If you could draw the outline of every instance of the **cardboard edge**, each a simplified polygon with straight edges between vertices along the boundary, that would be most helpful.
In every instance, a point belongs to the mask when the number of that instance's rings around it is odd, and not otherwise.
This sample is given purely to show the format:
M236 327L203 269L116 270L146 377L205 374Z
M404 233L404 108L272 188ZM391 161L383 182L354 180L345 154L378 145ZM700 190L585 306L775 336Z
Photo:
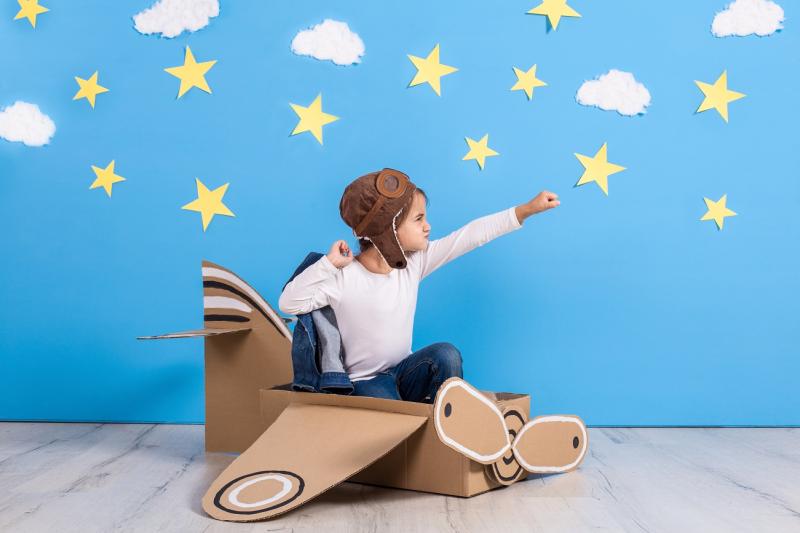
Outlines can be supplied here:
M197 330L188 330L157 335L147 336L137 336L137 340L156 340L163 339L184 338L205 337L228 334L249 332L253 328L248 326L249 327L231 328L205 328Z
M325 405L360 408L364 409L432 418L433 414L433 405L417 402L360 396L331 394L311 392L302 392L273 387L269 389L260 389L259 397L263 400L272 395L279 395L291 398L291 401L319 405Z

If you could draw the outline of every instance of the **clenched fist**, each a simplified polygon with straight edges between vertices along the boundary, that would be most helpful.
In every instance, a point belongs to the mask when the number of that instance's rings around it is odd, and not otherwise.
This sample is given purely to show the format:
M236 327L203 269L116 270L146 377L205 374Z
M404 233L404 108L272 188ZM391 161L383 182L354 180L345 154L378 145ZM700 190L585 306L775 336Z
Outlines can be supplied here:
M537 213L551 209L561 204L556 194L548 191L543 191L527 203L517 206L515 210L518 220L521 223L528 217Z
M533 214L535 214L547 210L560 205L557 194L547 191L542 191L534 198L529 203Z
M327 257L332 264L338 268L343 268L353 261L353 255L347 243L343 240L338 240L332 244Z

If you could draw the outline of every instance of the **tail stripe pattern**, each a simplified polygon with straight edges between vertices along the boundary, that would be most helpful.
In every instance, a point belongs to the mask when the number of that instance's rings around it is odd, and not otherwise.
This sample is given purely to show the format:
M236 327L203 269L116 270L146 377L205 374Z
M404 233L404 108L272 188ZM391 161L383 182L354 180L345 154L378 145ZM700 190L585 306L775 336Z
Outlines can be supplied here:
M231 272L219 268L204 266L202 270L204 288L217 288L231 293L243 300L242 305L246 302L256 309L284 335L291 340L293 336L284 322L254 289L240 278ZM224 315L206 315L205 320L210 321L223 321L228 320L242 323L242 317L232 315L228 318ZM227 305L221 309L241 309ZM224 280L226 283L217 280Z

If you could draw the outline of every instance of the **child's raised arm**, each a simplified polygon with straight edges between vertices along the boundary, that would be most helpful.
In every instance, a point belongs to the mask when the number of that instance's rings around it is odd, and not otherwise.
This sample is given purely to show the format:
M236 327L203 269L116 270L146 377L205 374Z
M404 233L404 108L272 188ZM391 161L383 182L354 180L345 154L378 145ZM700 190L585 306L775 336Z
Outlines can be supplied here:
M443 238L430 241L426 250L420 252L421 268L421 280L437 269L458 257L498 237L522 227L523 220L528 217L539 212L553 208L560 204L556 194L544 191L528 202L491 215L484 216L474 220Z
M337 274L341 267L352 262L352 255L345 241L336 241L331 247L328 255L322 257L316 262L309 266L288 283L279 298L279 308L283 313L297 315L308 313L314 310L330 305L331 300L339 298L340 290L339 281Z

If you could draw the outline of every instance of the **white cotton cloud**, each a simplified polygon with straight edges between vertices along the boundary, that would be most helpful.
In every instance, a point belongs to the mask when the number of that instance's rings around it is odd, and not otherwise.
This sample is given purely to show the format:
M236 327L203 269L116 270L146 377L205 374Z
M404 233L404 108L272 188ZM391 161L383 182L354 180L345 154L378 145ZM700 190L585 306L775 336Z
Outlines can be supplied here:
M754 34L761 36L770 35L783 28L784 10L777 4L769 0L736 0L725 7L726 9L716 14L713 20L711 31L716 37L737 36L744 36Z
M28 146L41 146L48 144L56 129L55 123L48 116L41 112L37 105L17 100L13 105L0 110L0 137L11 142L21 142Z
M159 33L164 37L173 38L185 31L195 32L209 25L210 19L219 15L219 0L158 0L155 4L133 16L135 30L143 34L152 34Z
M595 79L584 82L578 90L576 96L577 103L588 106L596 106L604 110L611 110L627 116L631 116L644 113L646 107L650 105L651 98L648 89L641 83L637 82L632 73L612 69L607 73L602 75Z
M330 60L338 65L349 65L360 62L360 58L365 52L365 46L358 34L352 32L346 23L329 19L325 19L321 24L316 25L309 29L301 31L293 38L291 45L292 52L298 55L308 55L320 60Z

